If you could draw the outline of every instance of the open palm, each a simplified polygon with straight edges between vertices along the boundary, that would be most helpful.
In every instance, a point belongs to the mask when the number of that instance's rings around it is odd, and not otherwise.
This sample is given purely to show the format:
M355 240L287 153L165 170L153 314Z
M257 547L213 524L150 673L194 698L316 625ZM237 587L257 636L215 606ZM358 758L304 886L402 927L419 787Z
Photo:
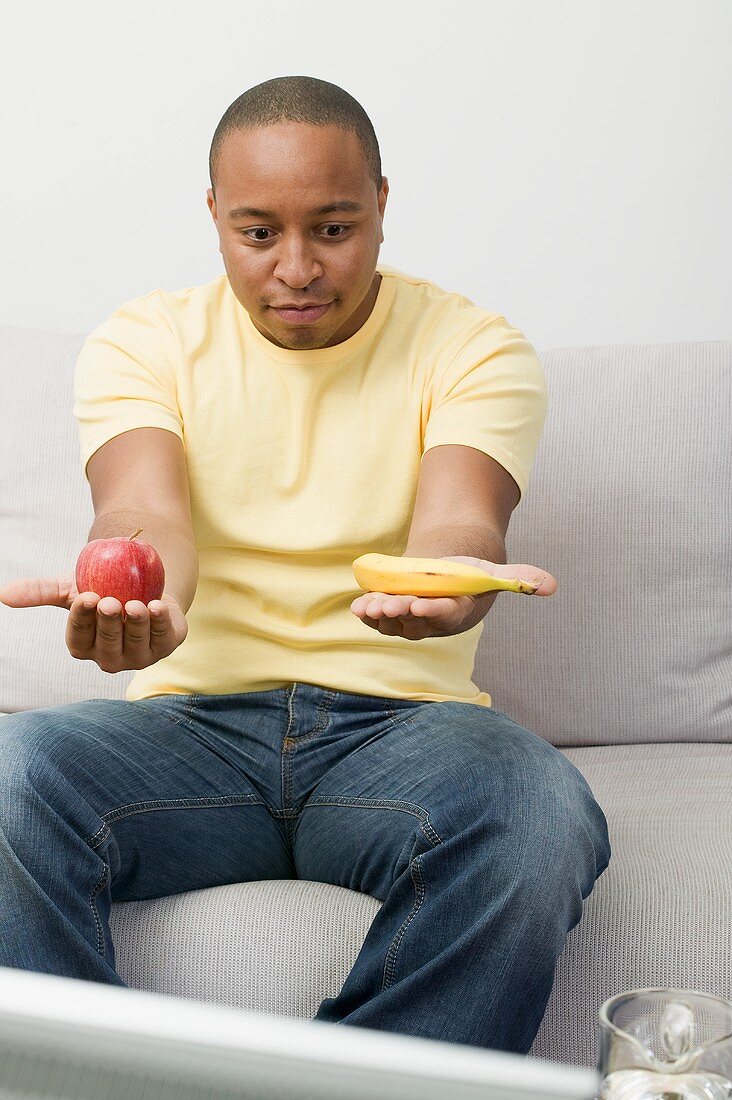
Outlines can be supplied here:
M63 573L54 577L24 578L11 582L0 588L0 601L11 607L58 606L69 611L65 639L68 650L75 659L94 661L103 671L113 673L144 668L167 656L185 640L189 628L184 611L173 597L165 593L160 600L152 600L148 605L138 600L130 600L123 606L117 598L90 592L79 593L73 573Z
M401 636L411 640L452 635L469 629L483 617L499 593L495 590L483 594L452 597L422 597L404 594L397 595L371 591L358 597L351 603L351 610L368 626L387 636ZM469 556L444 556L445 560L457 561L480 568L491 575L508 579L520 579L537 586L531 595L550 596L557 590L557 582L549 573L532 565L511 563L505 565Z

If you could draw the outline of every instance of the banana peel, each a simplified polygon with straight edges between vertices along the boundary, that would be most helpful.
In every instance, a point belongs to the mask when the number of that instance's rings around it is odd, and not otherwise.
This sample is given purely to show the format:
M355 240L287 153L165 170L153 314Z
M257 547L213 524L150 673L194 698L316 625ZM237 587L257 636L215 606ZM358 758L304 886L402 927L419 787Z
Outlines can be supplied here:
M463 595L472 595L497 590L528 594L534 594L542 582L536 583L493 576L478 567L439 558L396 556L373 553L367 553L354 560L352 566L355 579L363 590L398 595L457 597Z

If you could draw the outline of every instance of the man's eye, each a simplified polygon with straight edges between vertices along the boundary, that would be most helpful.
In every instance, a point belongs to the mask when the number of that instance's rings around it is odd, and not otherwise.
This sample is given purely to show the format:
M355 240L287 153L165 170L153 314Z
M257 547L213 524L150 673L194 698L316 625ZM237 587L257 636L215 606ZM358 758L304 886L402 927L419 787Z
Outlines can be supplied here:
M249 237L249 233L268 233L271 231L268 229L243 229L242 232L244 235L244 237ZM267 239L263 237L256 238L251 238L253 240L263 241Z
M339 223L331 223L323 228L328 231L334 229L341 230L335 235L329 232L325 235L330 239L338 240L347 232L350 227ZM265 227L255 227L241 231L246 237L250 234L255 234L270 233L269 229ZM250 237L249 239L259 242L266 243L271 238L259 236L260 237Z
M248 236L251 232L251 234L258 233L269 233L269 230L262 227L258 227L256 228L247 230L243 230L243 235ZM259 238L249 238L262 241L266 241L267 238L257 237Z

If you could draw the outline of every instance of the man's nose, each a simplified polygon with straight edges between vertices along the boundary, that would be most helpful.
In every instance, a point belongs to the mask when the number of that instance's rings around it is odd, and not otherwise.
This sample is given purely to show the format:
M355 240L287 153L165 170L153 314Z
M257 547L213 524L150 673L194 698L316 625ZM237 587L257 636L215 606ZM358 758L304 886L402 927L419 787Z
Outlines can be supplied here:
M296 235L292 235L288 238L283 238L277 248L277 261L275 269L275 275L289 286L302 289L322 274L322 267L315 255L312 243L307 241Z

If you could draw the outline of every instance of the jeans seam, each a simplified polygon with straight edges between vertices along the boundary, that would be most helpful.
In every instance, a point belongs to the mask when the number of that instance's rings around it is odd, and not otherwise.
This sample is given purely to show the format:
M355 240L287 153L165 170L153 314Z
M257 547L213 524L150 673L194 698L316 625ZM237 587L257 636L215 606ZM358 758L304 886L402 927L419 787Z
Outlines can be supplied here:
M326 729L329 724L331 707L338 694L335 690L327 689L323 698L318 705L316 723L312 728L298 735L291 735L290 731L294 723L295 715L292 703L295 696L298 684L294 683L292 692L287 693L288 707L288 722L284 740L294 742L293 747L313 738Z
M106 958L106 947L103 928L96 904L96 898L106 881L108 873L108 865L104 860L102 874L97 884L89 895L88 901L95 921L97 933L97 952L104 958Z
M379 809L389 809L409 813L418 818L420 831L433 848L444 842L430 822L429 813L426 809L415 804L400 800L373 799L367 798L351 798L344 796L315 795L302 806L302 812L309 807L326 805L335 806L352 806Z
M267 805L255 795L232 795L226 796L151 800L125 805L106 812L102 816L102 826L85 842L94 849L99 846L106 838L109 832L109 823L135 814L173 808L202 809L220 806L251 805Z
M298 745L302 739L310 739L320 733L328 727L330 720L330 713L333 702L336 700L338 694L335 690L327 689L325 694L318 707L316 725L310 730L297 737Z
M425 894L425 884L421 869L421 862L422 856L418 856L410 863L410 869L415 889L415 900L411 910L392 941L386 955L381 989L383 991L390 987L393 981L397 955L404 935L424 902Z
M293 725L295 718L292 700L296 691L296 682L293 686L292 694L285 688L288 708L288 719L280 750L281 801L283 810L291 809L292 781L292 755L288 747L288 742L295 740L290 737L290 731ZM290 841L292 841L292 827L285 820L285 831Z

